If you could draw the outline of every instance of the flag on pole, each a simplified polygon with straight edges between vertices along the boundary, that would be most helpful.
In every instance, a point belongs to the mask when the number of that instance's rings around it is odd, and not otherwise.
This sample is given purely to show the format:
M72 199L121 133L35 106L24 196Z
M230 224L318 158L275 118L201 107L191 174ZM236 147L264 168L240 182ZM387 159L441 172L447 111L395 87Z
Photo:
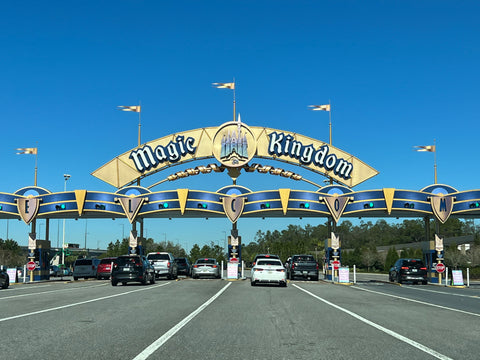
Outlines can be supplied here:
M329 104L325 104L327 105L309 105L309 107L313 108L310 110L317 111L331 111L331 105Z
M118 106L119 110L124 111L137 112L141 112L141 106Z
M211 84L217 88L226 88L234 90L235 88L235 83L234 82L230 83L213 83Z
M421 152L435 152L436 150L436 146L434 145L430 145L426 146L415 146L415 150Z
M37 154L38 148L18 148L15 150L20 151L16 153L18 154Z

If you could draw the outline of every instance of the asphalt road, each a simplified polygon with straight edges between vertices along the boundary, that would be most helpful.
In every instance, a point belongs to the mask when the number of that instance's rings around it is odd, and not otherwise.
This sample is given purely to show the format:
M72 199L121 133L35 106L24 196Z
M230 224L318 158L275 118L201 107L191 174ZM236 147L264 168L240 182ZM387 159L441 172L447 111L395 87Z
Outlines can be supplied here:
M134 359L383 359L387 358L418 359L478 359L480 352L480 287L456 288L428 285L399 285L360 279L356 286L297 280L289 283L287 288L272 286L251 287L249 281L202 280L182 279L175 281L159 281L154 285L131 285L112 287L108 281L58 281L30 284L16 284L5 290L0 290L0 309L1 359L8 359Z

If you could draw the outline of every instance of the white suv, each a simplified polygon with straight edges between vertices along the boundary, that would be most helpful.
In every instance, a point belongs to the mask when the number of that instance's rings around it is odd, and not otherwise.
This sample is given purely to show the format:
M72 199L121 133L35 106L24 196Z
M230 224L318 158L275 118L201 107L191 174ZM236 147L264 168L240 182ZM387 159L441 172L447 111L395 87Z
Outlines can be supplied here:
M178 270L177 263L175 262L175 258L171 253L165 252L152 252L147 254L147 260L151 262L155 269L155 274L156 278L164 276L168 279L176 279L178 274Z

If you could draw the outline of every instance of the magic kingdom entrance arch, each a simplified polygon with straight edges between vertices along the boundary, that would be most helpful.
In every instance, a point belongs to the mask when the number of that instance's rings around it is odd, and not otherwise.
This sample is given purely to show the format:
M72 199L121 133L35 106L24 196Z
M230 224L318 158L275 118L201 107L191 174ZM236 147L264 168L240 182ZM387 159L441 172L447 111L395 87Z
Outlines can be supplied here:
M430 218L444 223L450 216L462 218L477 218L480 214L480 190L459 192L451 186L434 184L417 191L388 188L355 192L352 188L378 174L376 170L353 156L324 142L291 132L263 127L249 127L239 119L216 127L197 129L171 135L149 142L116 157L91 174L118 189L114 193L84 190L54 193L42 187L25 187L12 194L0 193L0 219L17 218L32 226L29 236L29 246L32 255L40 250L36 238L35 223L37 219L45 219L48 243L49 220L61 218L127 218L132 225L130 244L133 251L141 252L142 227L138 238L135 224L149 218L215 218L226 217L232 222L231 243L238 243L237 221L241 218L287 217L296 218L302 217L327 218L334 226L343 217L387 217L424 218L428 232ZM257 191L238 185L237 180L242 171L274 175L298 181L305 181L318 189L312 191L298 190L286 188ZM156 192L151 189L160 184L199 174L226 172L233 182L213 192L199 189L178 188ZM322 186L296 173L281 168L251 163L253 158L273 160L294 165L330 179L330 185ZM185 163L215 158L220 163L202 165L176 172L149 186L132 185L147 177ZM330 248L336 246L329 241Z

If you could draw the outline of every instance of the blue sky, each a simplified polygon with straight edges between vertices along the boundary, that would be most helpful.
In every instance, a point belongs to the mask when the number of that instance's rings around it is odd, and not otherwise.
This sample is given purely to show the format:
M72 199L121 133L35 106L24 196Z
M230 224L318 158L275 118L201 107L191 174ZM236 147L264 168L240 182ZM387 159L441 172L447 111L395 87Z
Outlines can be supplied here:
M328 141L328 112L310 112L307 105L332 103L333 145L355 156L379 171L378 175L353 189L362 190L390 187L417 190L433 183L434 154L413 152L414 145L437 145L438 182L463 190L477 189L479 172L477 168L479 122L478 117L480 46L479 2L473 1L128 1L23 1L0 5L0 37L2 44L0 68L2 112L2 124L0 192L11 193L34 182L34 155L15 155L17 147L38 147L38 185L53 191L64 191L63 173L72 174L66 188L114 192L115 188L92 176L92 172L116 156L135 147L137 143L137 114L118 111L117 105L142 105L142 143L180 131L219 125L232 119L232 94L230 90L212 88L211 82L236 82L237 110L247 125L277 128ZM222 242L231 225L228 220L174 220L146 220L146 235L160 241L166 238L189 248L195 243ZM88 247L102 247L128 233L128 220L66 220L66 241L83 244L86 236ZM238 230L247 244L258 230L281 229L290 223L315 225L324 223L325 219L240 220ZM177 188L215 190L232 182L224 173L197 177L156 187L156 191ZM301 187L311 191L315 188L276 177L245 174L237 182L254 190ZM13 238L23 245L27 244L29 229L21 220L0 220L0 238ZM54 246L62 231L60 223L53 219L51 239ZM144 184L151 184L164 177L150 177ZM310 179L320 183L324 179L307 174ZM40 238L46 228L39 225ZM176 171L192 166L179 166Z

